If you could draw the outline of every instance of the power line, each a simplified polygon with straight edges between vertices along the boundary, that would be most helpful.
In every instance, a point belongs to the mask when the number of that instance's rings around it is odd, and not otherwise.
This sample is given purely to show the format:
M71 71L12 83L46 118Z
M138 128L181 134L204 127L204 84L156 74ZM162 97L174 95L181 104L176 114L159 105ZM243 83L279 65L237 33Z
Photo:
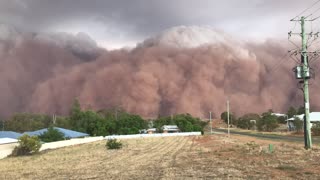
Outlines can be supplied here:
M283 64L287 59L285 58L288 56L289 52L285 53L287 54L283 54L285 55L281 57L279 61L277 61L273 66L272 65L270 70L269 73L271 73L278 69L282 63Z
M320 2L320 0L317 1L309 7L304 10L299 14L295 17L291 19L293 20L300 16L304 13L312 8L317 4Z
M313 12L310 14L314 14L320 10L320 8L317 9Z

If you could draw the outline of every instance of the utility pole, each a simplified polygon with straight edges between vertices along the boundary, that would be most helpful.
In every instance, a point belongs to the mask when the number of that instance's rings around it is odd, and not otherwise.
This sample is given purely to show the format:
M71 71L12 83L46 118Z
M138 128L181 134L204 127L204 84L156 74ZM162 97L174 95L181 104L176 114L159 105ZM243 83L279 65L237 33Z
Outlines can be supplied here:
M307 41L305 29L305 18L303 15L301 18L301 26L302 46L302 55L301 60L303 64L303 78L304 82L303 86L304 92L304 96L305 116L305 124L306 128L305 137L305 143L306 147L304 148L308 149L312 148L311 129L310 123L310 119L309 112L310 114L309 107L310 109L309 100L309 94L308 79L310 78L309 73L310 75L309 68L308 60L307 47Z
M309 92L309 82L310 76L309 55L310 54L315 57L318 56L318 52L308 52L308 38L310 37L314 37L315 39L318 37L319 33L307 33L305 27L306 20L307 21L313 21L317 19L318 18L307 20L305 16L303 16L299 19L293 19L290 21L295 21L300 22L301 26L301 33L295 33L289 32L289 38L290 38L292 34L300 35L302 40L302 45L301 50L297 50L292 53L296 55L301 53L301 64L295 67L296 78L301 79L300 83L304 86L302 88L304 96L304 106L305 110L304 123L304 130L305 149L311 149L312 147L311 127L310 120L310 113Z
M57 115L53 114L53 125L57 124L56 123L56 116Z
M212 112L209 113L210 123L210 131L212 135L212 120L211 116Z
M230 131L229 118L229 97L227 100L227 114L228 128L228 137L230 137Z

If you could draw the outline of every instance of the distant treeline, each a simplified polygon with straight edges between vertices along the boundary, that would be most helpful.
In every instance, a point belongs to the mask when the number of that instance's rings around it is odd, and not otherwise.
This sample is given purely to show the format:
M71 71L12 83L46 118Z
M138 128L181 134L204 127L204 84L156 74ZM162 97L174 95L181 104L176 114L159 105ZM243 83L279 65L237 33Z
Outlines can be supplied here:
M294 117L296 115L304 114L304 107L294 108L295 107L290 107L287 112L285 116L278 116L280 117L275 116L272 109L268 110L268 111L261 114L261 115L254 113L247 113L240 117L236 117L235 113L230 113L229 116L229 120L230 124L235 126L239 128L251 130L256 129L260 131L266 131L270 132L275 130L277 128L282 124L287 124L286 119ZM227 124L227 112L223 112L221 115L221 119L223 119ZM294 121L294 125L298 127L297 131L301 130L301 126L299 123L303 121L298 120L300 121Z
M25 113L19 113L14 115L6 121L2 121L1 126L3 130L10 131L21 132L32 131L53 126L74 130L90 134L92 136L103 136L117 134L125 135L128 134L138 134L140 129L156 128L161 132L161 126L166 125L177 125L182 132L198 131L202 131L206 123L197 118L193 117L189 114L183 114L166 117L160 117L156 119L147 121L142 118L141 116L129 113L119 108L104 109L96 112L91 110L82 110L78 101L79 100L75 100L68 116L56 116L55 121L54 121L52 115Z

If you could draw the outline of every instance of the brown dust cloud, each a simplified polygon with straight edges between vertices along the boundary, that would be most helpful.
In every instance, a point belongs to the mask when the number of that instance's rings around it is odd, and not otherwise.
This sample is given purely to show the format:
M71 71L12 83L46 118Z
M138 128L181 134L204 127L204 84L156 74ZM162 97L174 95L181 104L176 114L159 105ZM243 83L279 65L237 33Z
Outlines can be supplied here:
M289 106L297 106L302 104L302 92L298 87L292 71L295 62L285 55L287 51L287 44L279 40L272 39L261 42L242 42L230 38L226 40L190 48L169 45L153 40L147 40L139 44L134 48L109 51L99 47L85 35L52 34L42 35L31 33L12 32L5 37L0 37L0 115L6 117L16 112L26 112L56 114L64 115L68 113L72 103L75 98L79 99L82 108L97 110L105 108L120 107L129 112L138 114L144 117L154 117L179 113L189 113L196 116L206 118L210 110L217 116L226 109L227 96L230 100L231 110L238 115L253 112L260 113L269 109L279 112L285 112ZM310 88L311 94L311 109L316 110L319 106L320 98L317 94L319 87L316 78ZM59 36L62 40L58 41L55 36Z

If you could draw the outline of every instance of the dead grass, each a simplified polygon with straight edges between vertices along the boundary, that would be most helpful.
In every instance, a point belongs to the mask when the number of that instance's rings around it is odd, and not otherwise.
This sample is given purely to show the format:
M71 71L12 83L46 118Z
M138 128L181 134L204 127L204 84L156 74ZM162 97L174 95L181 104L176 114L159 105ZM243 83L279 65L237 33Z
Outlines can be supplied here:
M229 139L224 136L218 135L194 137L178 137L152 138L124 140L124 147L119 150L106 150L104 141L53 150L42 153L34 156L13 158L9 158L0 160L0 179L229 179L320 179L320 152L319 148L309 151L304 150L302 144L283 143L261 140L239 136L233 136ZM268 152L268 144L274 143L275 148L273 153Z

